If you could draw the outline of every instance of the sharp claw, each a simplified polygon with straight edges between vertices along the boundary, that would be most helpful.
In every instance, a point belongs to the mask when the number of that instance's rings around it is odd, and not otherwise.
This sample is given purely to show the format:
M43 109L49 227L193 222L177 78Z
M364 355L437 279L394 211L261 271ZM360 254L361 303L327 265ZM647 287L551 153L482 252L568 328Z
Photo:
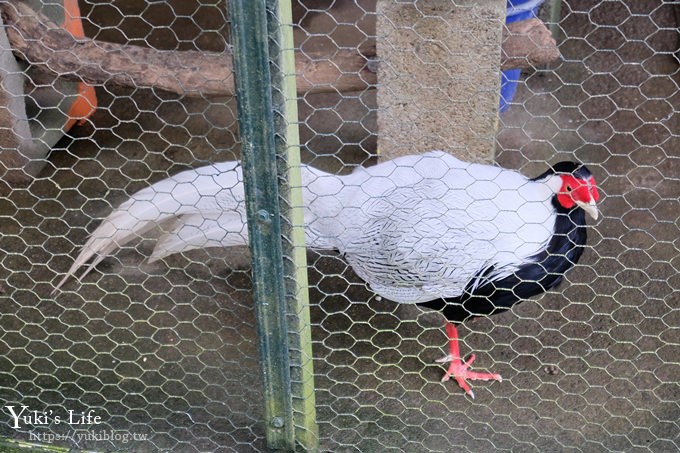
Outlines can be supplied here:
M453 359L452 355L450 354L447 355L441 358L435 360L436 363L447 363L452 361Z

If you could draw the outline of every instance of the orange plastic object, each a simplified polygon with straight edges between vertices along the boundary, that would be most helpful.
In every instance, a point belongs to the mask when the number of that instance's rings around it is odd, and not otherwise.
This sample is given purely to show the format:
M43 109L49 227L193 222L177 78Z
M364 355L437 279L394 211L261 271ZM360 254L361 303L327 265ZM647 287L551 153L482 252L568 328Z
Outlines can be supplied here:
M69 130L73 125L77 124L82 125L96 110L98 103L94 87L79 81L78 86L78 96L69 109L68 113L69 119L65 126L65 130ZM64 0L64 20L62 27L67 30L74 36L78 38L85 37L84 31L80 17L80 11L77 0Z

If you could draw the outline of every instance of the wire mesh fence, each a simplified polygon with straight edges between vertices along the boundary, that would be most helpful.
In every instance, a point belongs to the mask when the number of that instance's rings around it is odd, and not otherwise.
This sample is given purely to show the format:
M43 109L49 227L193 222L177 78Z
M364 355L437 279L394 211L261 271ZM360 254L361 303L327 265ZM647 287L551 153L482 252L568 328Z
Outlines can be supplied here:
M433 63L436 54L461 54L461 44L428 39L424 30L451 23L427 2L393 2L412 6L421 19L410 26L385 20L391 13L383 1L295 1L292 6L297 67L301 161L315 169L341 175L385 161L387 143L396 148L440 147L468 160L475 158L469 144L490 142L495 163L533 178L561 160L579 160L592 169L600 191L600 220L590 223L585 254L559 287L497 315L466 322L460 326L462 353L476 352L476 367L501 373L503 382L474 382L475 400L469 398L452 382L440 383L445 367L433 361L448 350L441 315L378 297L342 255L330 249L307 252L315 401L320 451L676 451L680 447L678 261L678 92L678 3L670 1L546 1L536 14L550 23L562 59L522 70L514 95L505 94L497 128L486 119L446 118L436 107L442 100L485 113L483 101L455 98L448 86L473 82L488 70L497 78L498 61L476 61L478 72L444 70ZM23 117L9 100L2 118L4 175L0 203L0 394L3 443L18 441L103 451L266 451L265 400L246 230L227 247L198 248L150 261L158 242L179 224L161 223L112 253L85 277L51 293L100 221L136 192L186 170L241 158L232 73L210 65L231 58L228 6L223 2L86 1L76 14L72 2L1 2L8 45L0 44L4 59L27 41L2 73L6 95L21 86ZM45 61L28 20L79 36L68 15L78 18L93 46L65 52L79 57L56 83L53 70L72 61L53 48L53 61ZM405 52L404 36L416 50L409 56L431 80L422 85L422 99L399 101L399 83L422 84L408 74L392 74L387 91L396 97L385 102L376 71L397 70L374 49ZM124 75L96 52L113 43L146 49L123 64L147 64ZM442 131L417 142L384 131L436 124ZM27 152L13 142L24 118L34 147ZM96 98L68 74L95 67L88 77ZM474 28L503 17L478 14L467 38L475 42ZM191 225L209 237L212 216ZM92 109L71 110L79 94ZM498 104L499 79L492 93L481 93ZM463 121L463 136L457 139L449 133ZM492 136L484 136L483 124L494 126ZM183 61L193 74L181 79ZM398 37L385 44L385 29ZM457 8L472 2L449 2Z

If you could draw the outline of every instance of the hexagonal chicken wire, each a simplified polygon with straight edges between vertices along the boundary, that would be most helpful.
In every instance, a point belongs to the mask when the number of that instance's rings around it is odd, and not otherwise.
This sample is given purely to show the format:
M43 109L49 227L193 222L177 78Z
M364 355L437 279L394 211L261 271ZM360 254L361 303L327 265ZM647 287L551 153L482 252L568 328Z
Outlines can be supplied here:
M443 367L433 363L447 345L439 316L378 299L341 256L328 250L307 253L319 445L322 451L674 451L680 448L679 406L678 209L678 4L664 0L629 2L563 0L557 31L561 61L525 70L507 110L500 114L495 143L495 162L534 177L555 161L575 159L589 164L602 191L601 220L590 226L586 254L560 287L496 316L461 325L463 351L476 351L478 367L502 373L503 383L476 383L474 402L451 383L440 383ZM230 94L175 93L143 85L142 79L120 87L114 74L95 84L98 108L84 124L73 127L42 161L43 169L23 185L3 183L0 201L0 397L4 419L0 426L4 442L28 442L83 449L145 451L265 451L264 403L249 253L245 247L198 249L148 262L161 226L107 258L81 282L68 284L55 298L49 294L99 221L136 191L186 169L240 158L236 103ZM330 82L299 74L311 88L297 95L303 162L339 174L376 163L378 138L376 88L369 74L351 68ZM79 2L85 35L99 42L129 44L164 51L224 52L231 40L223 1L127 2ZM376 2L299 0L293 3L296 52L328 67L375 44ZM24 96L33 103L51 79L38 78L40 63L33 62ZM38 411L16 429L7 406ZM346 75L364 82L350 91L325 89ZM84 421L81 426L55 422L56 416ZM17 2L4 2L3 12Z

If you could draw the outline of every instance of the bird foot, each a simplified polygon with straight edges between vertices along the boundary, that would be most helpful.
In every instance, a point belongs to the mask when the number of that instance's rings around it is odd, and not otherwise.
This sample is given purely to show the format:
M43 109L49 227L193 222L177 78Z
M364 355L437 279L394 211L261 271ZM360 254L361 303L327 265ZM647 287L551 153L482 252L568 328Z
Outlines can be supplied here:
M469 369L475 358L474 353L468 360L464 362L458 357L453 357L450 353L446 356L435 361L438 363L450 363L448 368L440 382L445 382L453 378L465 393L474 399L474 393L467 381L470 380L479 380L486 381L493 380L502 381L501 374L474 372Z
M446 328L447 334L449 338L450 352L448 355L435 361L438 363L450 363L448 368L441 381L445 382L453 378L468 396L474 399L474 393L471 389L468 380L479 380L486 381L493 380L502 381L501 375L492 373L488 373L474 372L469 369L475 359L475 355L473 353L467 361L463 361L460 356L457 329L452 323L447 323Z

